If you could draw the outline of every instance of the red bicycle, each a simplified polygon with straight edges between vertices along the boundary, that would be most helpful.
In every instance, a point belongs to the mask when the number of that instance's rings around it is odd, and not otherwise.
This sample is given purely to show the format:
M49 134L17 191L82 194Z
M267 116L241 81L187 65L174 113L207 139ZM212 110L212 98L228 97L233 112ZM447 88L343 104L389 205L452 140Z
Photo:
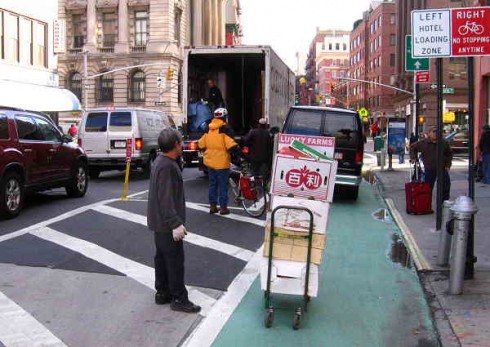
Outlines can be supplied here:
M264 178L260 176L254 176L250 171L249 165L243 163L232 168L230 175L229 183L237 204L242 206L246 213L252 217L258 218L262 216L266 210L267 206L267 197L266 186Z

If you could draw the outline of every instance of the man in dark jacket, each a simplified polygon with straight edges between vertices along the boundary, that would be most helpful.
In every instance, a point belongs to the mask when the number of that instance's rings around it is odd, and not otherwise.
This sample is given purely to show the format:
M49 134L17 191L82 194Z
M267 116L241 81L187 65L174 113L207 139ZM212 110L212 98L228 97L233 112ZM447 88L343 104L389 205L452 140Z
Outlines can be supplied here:
M219 108L223 108L225 106L221 91L220 90L216 85L213 79L210 79L207 81L209 89L209 94L208 101L210 104L211 113L212 112Z
M424 172L425 182L430 183L432 189L437 178L437 142L439 137L436 127L432 127L429 131L427 137L415 143L410 146L410 157L412 161L417 160L417 154L421 152L422 161L424 165ZM444 169L443 178L443 200L449 200L451 183L449 173L452 163L452 152L448 143L443 139L443 152Z
M268 178L270 171L272 152L273 148L272 137L269 130L267 128L267 121L265 118L261 118L257 128L251 130L244 139L244 143L249 149L249 155L252 171L255 175L259 175Z
M490 126L486 124L483 128L484 131L480 137L479 146L483 161L483 178L482 183L486 184L490 184Z
M183 181L180 168L176 161L181 153L181 135L176 131L169 128L162 130L158 138L159 147L162 153L155 160L151 171L147 217L148 228L153 231L156 246L155 265L155 285L157 292L155 296L155 303L161 305L171 303L171 310L193 313L199 312L201 308L190 301L184 282L184 255L183 240L187 232L184 226L186 219Z

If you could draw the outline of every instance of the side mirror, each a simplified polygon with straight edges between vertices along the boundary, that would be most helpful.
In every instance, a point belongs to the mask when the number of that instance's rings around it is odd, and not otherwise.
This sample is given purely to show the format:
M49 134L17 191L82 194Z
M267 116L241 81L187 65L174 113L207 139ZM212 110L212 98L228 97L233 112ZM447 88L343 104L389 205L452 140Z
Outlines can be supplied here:
M69 143L73 141L72 137L67 135L63 135L62 138L62 142L65 143Z

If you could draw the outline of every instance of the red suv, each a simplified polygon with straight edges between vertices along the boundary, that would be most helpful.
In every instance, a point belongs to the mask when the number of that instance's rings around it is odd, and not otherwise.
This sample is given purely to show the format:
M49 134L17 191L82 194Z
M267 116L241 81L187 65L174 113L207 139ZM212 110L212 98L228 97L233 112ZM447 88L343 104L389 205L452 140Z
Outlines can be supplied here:
M48 116L15 109L0 108L0 215L7 218L14 218L20 213L26 193L32 191L40 191L64 186L69 197L81 197L85 195L88 186L87 165L87 158L82 148L61 133Z

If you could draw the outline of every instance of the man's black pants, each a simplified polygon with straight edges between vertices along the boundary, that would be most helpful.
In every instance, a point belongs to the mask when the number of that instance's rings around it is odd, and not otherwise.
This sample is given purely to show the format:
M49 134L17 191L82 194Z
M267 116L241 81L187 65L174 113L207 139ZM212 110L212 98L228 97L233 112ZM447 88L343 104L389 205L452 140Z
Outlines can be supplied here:
M173 238L172 233L154 233L156 249L155 262L155 289L159 292L169 293L172 297L174 299L181 301L188 301L188 294L184 282L184 263L185 259L184 254L183 241L174 241Z

